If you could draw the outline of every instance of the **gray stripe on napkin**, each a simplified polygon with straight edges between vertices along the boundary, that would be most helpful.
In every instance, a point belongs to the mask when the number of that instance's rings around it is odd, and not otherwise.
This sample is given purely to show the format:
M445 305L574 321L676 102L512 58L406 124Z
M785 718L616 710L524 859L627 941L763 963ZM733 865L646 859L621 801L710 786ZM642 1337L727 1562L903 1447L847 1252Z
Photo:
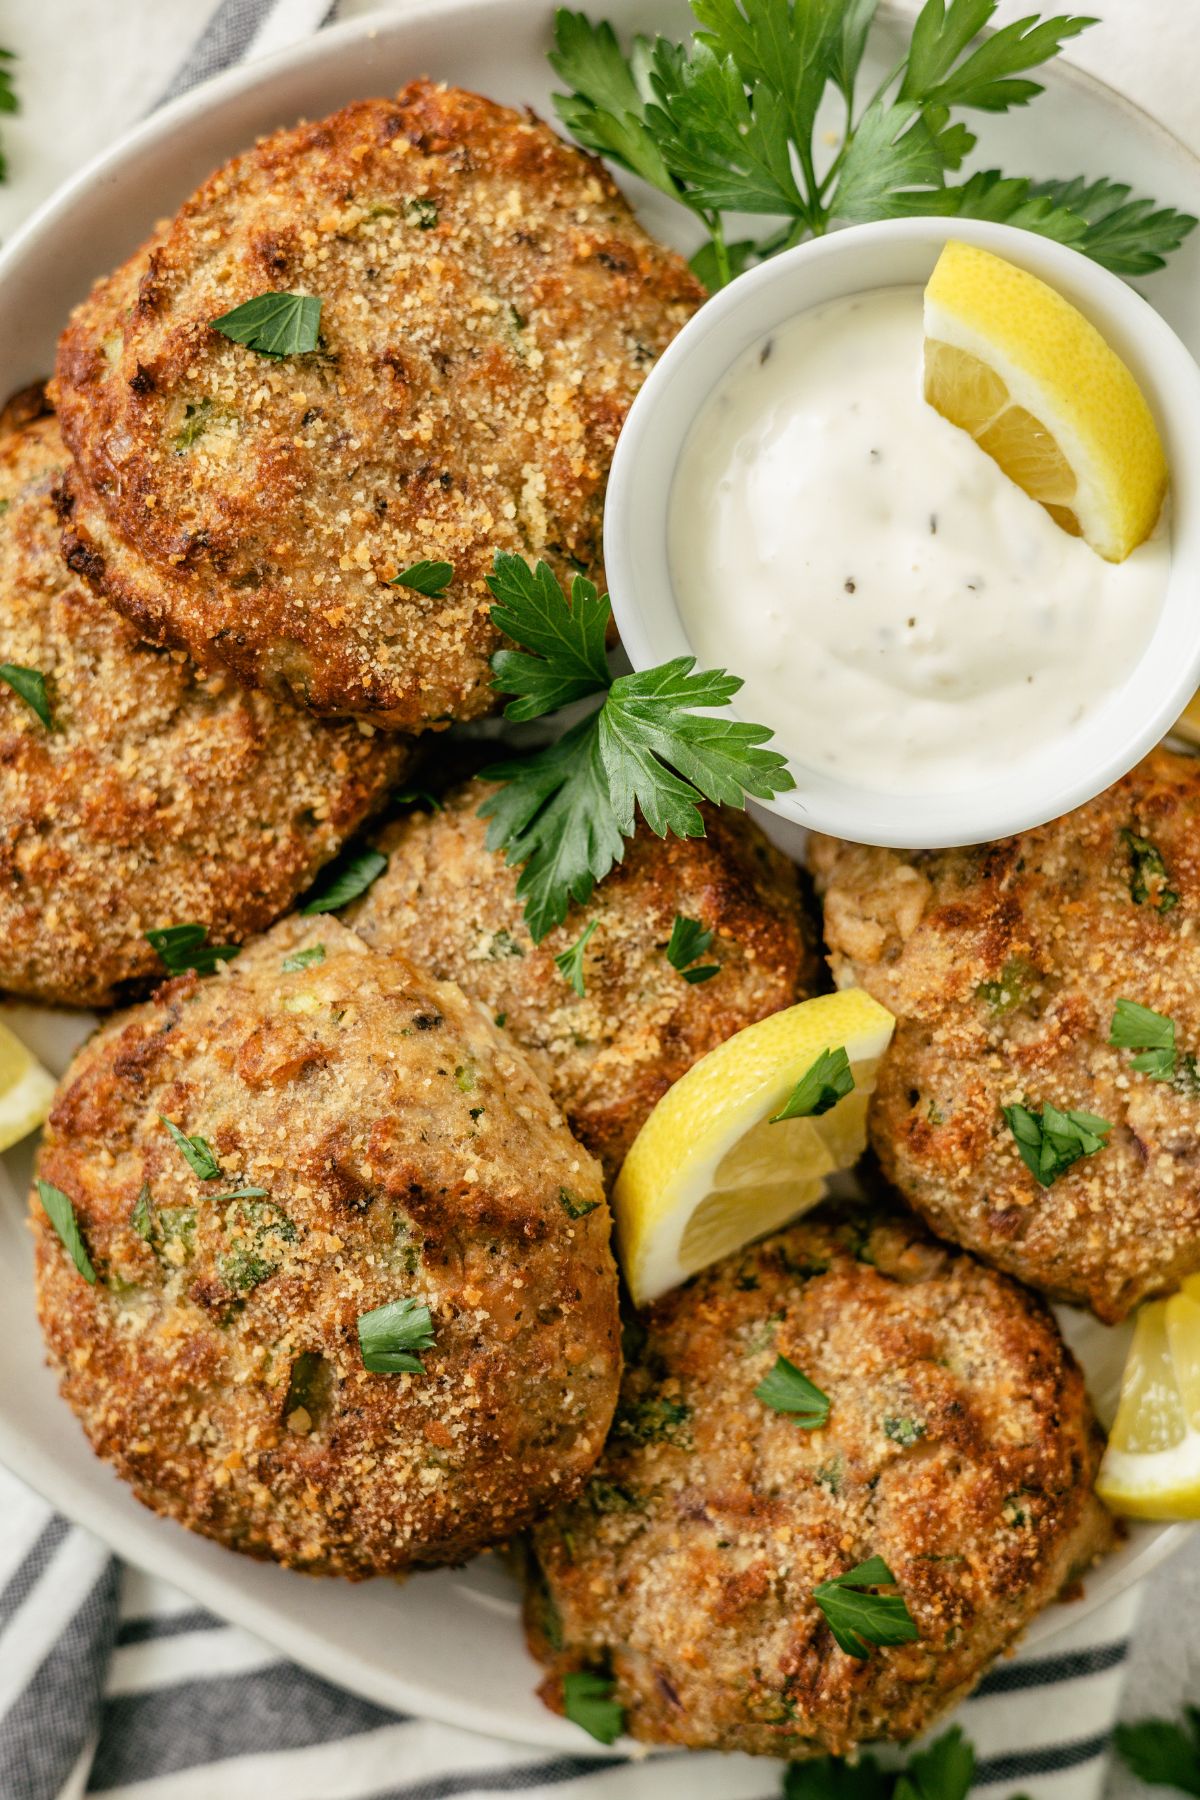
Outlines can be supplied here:
M115 1635L118 1572L115 1560L110 1560L72 1619L2 1720L7 1745L21 1745L21 1755L0 1758L0 1786L5 1800L44 1800L59 1793L77 1762L91 1722L98 1717L104 1678Z
M57 1516L51 1518L38 1536L27 1555L0 1593L0 1633L4 1630L12 1617L28 1596L71 1530L67 1520Z
M264 21L274 8L277 0L222 0L158 102L162 104L185 92L202 81L232 65L244 55Z
M248 1672L197 1679L108 1698L103 1707L101 1736L87 1791L99 1792L219 1760L298 1749L375 1730L404 1719L329 1684L301 1668L282 1662Z

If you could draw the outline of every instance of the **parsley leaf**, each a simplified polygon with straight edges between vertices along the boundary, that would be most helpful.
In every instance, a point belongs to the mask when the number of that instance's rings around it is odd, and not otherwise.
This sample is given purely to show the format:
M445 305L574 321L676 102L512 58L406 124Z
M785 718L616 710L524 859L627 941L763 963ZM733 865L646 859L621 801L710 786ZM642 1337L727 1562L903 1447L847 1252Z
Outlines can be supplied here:
M894 1792L894 1800L965 1800L975 1776L975 1754L973 1746L959 1726L953 1726L923 1750L913 1754L898 1778Z
M1150 1718L1131 1724L1117 1724L1113 1740L1117 1753L1139 1779L1148 1784L1169 1786L1200 1797L1200 1708L1191 1705L1184 1707L1183 1723L1159 1718Z
M782 1109L769 1122L779 1122L790 1118L819 1116L828 1111L853 1090L855 1084L845 1047L824 1050L799 1081Z
M14 114L20 111L20 104L13 83L12 71L10 66L16 59L14 53L0 48L0 114ZM0 183L7 179L7 163L2 149L0 149Z
M61 1189L39 1178L36 1184L41 1204L63 1245L71 1257L77 1270L89 1284L95 1285L97 1277L80 1231L72 1201Z
M892 1771L883 1771L876 1757L868 1753L861 1755L853 1762L837 1757L826 1755L788 1764L783 1779L782 1800L892 1800L896 1778Z
M576 698L604 690L603 704L552 744L520 760L493 765L482 775L503 785L478 810L490 821L487 845L523 868L516 887L535 943L564 920L570 901L582 903L624 853L624 838L633 835L638 809L656 835L703 836L700 799L742 806L748 793L763 799L795 785L781 754L760 747L771 734L766 728L692 711L724 707L743 684L723 671L694 672L694 658L687 657L613 680L601 669L598 646L610 614L609 602L579 578L569 601L545 565L521 578L500 553L494 580L502 584L502 601L492 614L503 630L532 654L499 651L493 659L497 689L521 696L506 709L511 717L534 718L568 692Z
M829 1397L805 1376L799 1368L783 1355L778 1355L771 1371L754 1389L755 1396L765 1405L778 1412L794 1415L796 1424L805 1430L822 1429L827 1425L831 1403Z
M143 934L171 974L179 974L190 970L200 974L211 974L220 962L231 960L239 954L240 946L223 945L213 946L206 944L207 930L203 925L189 923L149 930Z
M1002 1113L1015 1139L1022 1160L1043 1188L1048 1188L1075 1162L1104 1148L1112 1124L1085 1111L1062 1112L1046 1101L1040 1115L1024 1105L1002 1106Z
M995 112L1026 104L1044 90L1038 82L1017 78L1025 71L1053 59L1064 43L1097 22L1094 17L1062 16L1044 20L1033 14L992 32L976 49L962 55L995 14L995 0L927 0L914 26L900 96L933 107L967 106Z
M709 964L698 967L690 967L708 951L713 941L714 931L703 927L700 922L676 913L666 953L668 961L690 985L704 982L720 972L721 964Z
M372 849L340 856L331 863L318 879L305 903L299 909L304 916L338 911L365 893L388 866L388 856L380 851Z
M580 998L585 996L584 952L591 937L598 927L599 921L594 918L586 927L576 942L566 950L555 957L555 965Z
M895 1585L895 1579L882 1557L875 1555L856 1567L818 1585L812 1592L813 1598L824 1615L839 1646L846 1653L862 1661L869 1656L871 1645L895 1645L919 1640L919 1633L902 1596L887 1596L865 1591L880 1585Z
M624 1730L624 1709L613 1699L614 1681L592 1671L580 1670L567 1673L563 1679L563 1695L565 1716L603 1744L612 1745Z
M48 730L53 730L53 719L44 674L34 669L10 663L2 663L0 667L0 680L6 683L30 708Z
M565 919L569 902L585 903L595 886L624 855L624 835L613 811L594 716L579 723L554 743L526 758L497 764L483 771L485 778L504 784L479 807L480 816L489 819L487 847L504 852L507 864L524 864L516 889L531 936L537 943Z
M563 591L549 566L541 561L533 571L521 556L502 552L496 554L494 571L487 583L497 603L490 611L493 625L527 649L521 651L501 650L493 657L494 689L522 697L505 705L505 716L515 720L531 720L576 700L607 689L610 682L606 651L606 633L611 614L607 597L601 599L594 584L578 574L573 580L569 604L564 604Z
M276 359L315 351L318 347L322 300L317 297L280 292L266 292L209 321L211 327L227 338L260 354Z
M1168 886L1168 873L1161 853L1153 842L1124 827L1119 835L1129 850L1131 869L1129 884L1131 897L1135 904L1141 905L1149 901L1161 914L1171 910L1180 902L1180 894Z
M424 1373L424 1365L414 1352L432 1347L435 1339L429 1307L409 1296L386 1304L360 1316L358 1320L359 1341L364 1366L369 1372L398 1373L403 1372Z
M1137 1003L1122 998L1117 1001L1110 1028L1109 1044L1115 1047L1133 1049L1141 1053L1133 1057L1129 1067L1154 1079L1169 1080L1175 1075L1177 1058L1175 1024L1171 1019Z
M581 145L624 166L698 214L710 235L692 267L714 289L760 259L827 230L835 220L858 221L923 213L999 219L1073 245L1118 273L1142 274L1158 267L1196 225L1194 217L1131 195L1128 184L1106 178L1032 181L991 170L948 185L977 141L957 109L1002 112L1028 103L1044 90L1031 75L1096 20L1085 16L1031 14L986 34L999 0L925 0L912 29L908 52L862 108L856 106L856 83L877 0L690 0L697 29L690 45L636 37L626 57L610 25L560 10L550 64L571 91L554 96L559 117ZM829 160L815 143L818 109L829 86L839 90L848 116L841 147ZM725 214L770 214L783 221L761 241L725 239Z
M554 95L554 106L560 118L580 144L598 154L608 156L661 191L683 198L645 121L648 94L635 77L634 64L644 67L651 51L646 38L635 38L632 59L627 61L608 22L593 26L584 14L559 9L555 23L555 48L547 57L553 69L574 90L568 95Z
M173 1141L194 1173L202 1180L211 1180L221 1176L222 1170L210 1143L202 1135L189 1136L163 1115L159 1115L160 1121L166 1128Z
M445 561L419 560L391 578L389 585L401 586L424 596L438 598L442 597L454 575L453 565Z
M1196 218L1144 198L1130 199L1130 185L1103 178L1091 181L1081 176L1068 181L1052 180L1030 184L1030 199L1049 203L1058 212L1065 212L1083 221L1084 229L1075 246L1112 271L1127 276L1144 275L1164 266L1166 257L1181 246L1182 240L1197 224Z
M292 953L283 959L281 966L283 972L296 972L321 963L326 959L326 949L322 942Z

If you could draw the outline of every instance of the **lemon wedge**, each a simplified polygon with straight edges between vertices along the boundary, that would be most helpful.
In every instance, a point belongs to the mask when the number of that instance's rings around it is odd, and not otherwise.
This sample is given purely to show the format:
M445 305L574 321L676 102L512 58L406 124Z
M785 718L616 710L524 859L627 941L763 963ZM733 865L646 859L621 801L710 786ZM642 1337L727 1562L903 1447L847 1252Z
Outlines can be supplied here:
M21 1041L4 1023L0 1021L0 1152L8 1149L42 1125L47 1118L55 1090L55 1081Z
M823 1197L829 1175L852 1166L865 1148L867 1106L877 1066L895 1027L893 1016L861 990L852 989L806 1001L744 1028L703 1057L660 1099L631 1148L616 1182L613 1198L621 1263L635 1303L643 1305L696 1272L811 1208ZM771 1122L824 1051L845 1048L855 1086L824 1113Z
M1168 480L1164 451L1150 408L1130 371L1085 316L1045 282L1001 258L976 247L952 241L945 245L925 290L925 397L946 419L966 430L1016 484L1044 507L1064 530L1083 537L1104 559L1118 563L1151 534L1158 517Z
M1200 1277L1193 1276L1169 1299L1153 1301L1140 1308L1124 1372L1120 1402L1097 1480L1098 1496L1115 1512L1156 1519L1200 1518Z

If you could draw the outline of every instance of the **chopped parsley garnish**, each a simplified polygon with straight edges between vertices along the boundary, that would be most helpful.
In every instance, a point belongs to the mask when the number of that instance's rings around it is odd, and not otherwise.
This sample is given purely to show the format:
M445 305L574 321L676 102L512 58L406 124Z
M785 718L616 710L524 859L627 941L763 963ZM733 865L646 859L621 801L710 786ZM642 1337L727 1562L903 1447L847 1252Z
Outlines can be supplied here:
M1175 1075L1177 1058L1175 1024L1170 1018L1137 1003L1122 998L1117 1001L1110 1028L1109 1044L1115 1047L1131 1049L1140 1052L1131 1059L1130 1068L1154 1079L1169 1080Z
M1021 1104L1002 1107L1003 1115L1016 1141L1021 1158L1042 1187L1047 1188L1075 1162L1104 1148L1112 1127L1110 1123L1086 1111L1062 1112L1046 1101L1040 1114Z
M1129 882L1131 896L1135 904L1141 905L1148 902L1160 913L1168 912L1180 903L1180 895L1168 885L1168 871L1160 851L1151 841L1126 828L1121 831L1121 837L1129 851L1131 870Z
M1194 1796L1200 1796L1200 1707L1188 1705L1183 1708L1182 1722L1159 1718L1150 1718L1134 1723L1120 1723L1115 1727L1113 1741L1117 1753L1138 1778L1147 1784L1169 1786Z
M419 805L426 806L431 813L443 812L444 808L441 800L428 790L416 788L410 788L395 794L392 799L395 805L412 806Z
M134 1231L145 1241L149 1241L153 1235L155 1224L154 1208L151 1190L148 1183L143 1183L137 1200L130 1214L130 1223Z
M845 1047L824 1050L797 1084L784 1106L769 1122L779 1122L790 1118L819 1116L830 1110L854 1089L854 1079Z
M370 1372L391 1373L424 1373L424 1365L414 1352L432 1347L435 1341L430 1308L409 1296L386 1304L358 1317L359 1340L364 1367Z
M600 1202L577 1199L568 1189L560 1186L558 1196L560 1204L570 1219L575 1220L585 1217L592 1212L598 1209Z
M199 401L186 403L183 423L173 439L173 447L177 453L182 454L189 450L207 430L213 418L214 408L211 399L203 396Z
M318 348L322 301L319 297L272 291L258 296L209 321L211 327L225 337L258 353L276 359L313 352Z
M1005 961L998 980L981 982L975 990L977 996L995 1016L1001 1016L1024 1004L1029 998L1038 973L1024 957L1012 957Z
M202 1181L221 1177L222 1170L210 1143L201 1135L189 1136L163 1115L158 1116L190 1168Z
M642 1444L659 1441L683 1444L687 1436L687 1424L691 1409L687 1404L666 1398L648 1398L620 1408L614 1421L613 1429L614 1435Z
M240 946L208 945L206 928L200 924L188 923L148 930L143 935L172 975L192 971L198 974L211 974L220 963L238 957Z
M269 1190L255 1186L245 1186L210 1195L204 1196L214 1204L220 1202L265 1198L269 1196Z
M717 963L693 967L710 948L714 937L713 930L704 928L700 921L676 913L673 923L671 935L666 952L668 961L690 985L703 982L719 973L721 965Z
M216 1258L217 1272L225 1285L239 1295L247 1294L276 1272L280 1266L277 1245L295 1243L298 1234L294 1222L274 1205L263 1205L266 1189L246 1188L211 1198L234 1202L225 1218L231 1233L229 1249Z
M10 663L2 663L0 667L0 680L6 683L30 708L48 730L53 730L53 718L44 675L36 669Z
M860 1660L869 1656L871 1645L893 1645L916 1641L920 1635L902 1596L879 1595L868 1590L883 1585L895 1585L895 1579L882 1557L875 1555L859 1565L817 1586L811 1594L825 1617L838 1644L844 1652Z
M491 766L483 775L502 785L478 810L490 820L487 845L522 870L516 887L535 943L564 920L571 900L581 904L624 853L624 839L633 835L638 812L655 835L704 836L700 799L742 807L748 794L764 799L795 786L781 753L761 748L772 732L760 725L711 716L730 702L743 683L723 671L696 671L693 657L682 657L649 670L611 678L603 645L612 608L591 582L576 575L569 601L545 563L532 570L520 556L498 552L489 585L495 600L492 623L523 649L498 651L492 660L496 690L518 696L504 708L509 719L528 720L590 696L603 695L600 705L553 743L529 756Z
M453 565L445 561L419 560L391 578L389 585L400 586L428 597L440 598L445 594L454 574Z
M926 1435L927 1427L923 1421L910 1417L900 1417L888 1416L883 1421L883 1432L887 1438L903 1447L911 1447Z
M418 229L429 230L437 224L439 216L438 206L432 198L425 196L417 196L409 199L405 204L405 213L407 222L416 225Z
M828 1421L831 1403L829 1397L805 1376L802 1371L785 1356L779 1354L772 1369L754 1390L756 1398L775 1411L793 1416L795 1424L806 1430L823 1429Z
M575 943L554 958L556 967L579 997L585 997L584 953L589 940L598 928L599 920L592 919Z
M292 953L282 960L282 972L297 972L306 968L323 963L326 958L326 952L324 943L319 943Z
M689 44L637 36L627 58L610 25L560 9L550 63L570 91L554 95L559 116L578 143L628 169L696 214L710 238L692 262L704 283L716 289L753 263L826 231L833 225L924 214L996 220L1035 231L1081 251L1121 274L1143 274L1160 266L1195 225L1195 218L1132 195L1128 185L1105 178L1039 181L986 169L954 183L977 138L954 109L1001 112L1026 104L1044 90L1028 73L1052 58L1095 19L1030 15L979 38L996 12L998 0L926 0L912 28L908 49L863 105L855 92L875 8L866 0L826 0L820 5L767 0L691 0L699 29ZM836 91L847 120L833 158L823 156L818 116L827 88ZM775 222L760 237L728 239L727 214L769 215Z
M624 1730L624 1709L613 1699L614 1683L611 1679L587 1670L568 1672L563 1679L563 1695L565 1716L603 1744L612 1745Z
M975 1775L975 1751L959 1726L952 1727L921 1751L914 1752L903 1767L884 1770L872 1754L861 1755L853 1762L826 1755L790 1764L784 1777L783 1800L966 1800Z
M305 915L336 912L364 894L388 866L388 856L380 851L372 849L340 856L331 863L318 879L299 912Z
M36 1184L41 1203L60 1240L70 1256L78 1272L91 1286L96 1284L96 1273L85 1246L75 1214L73 1203L63 1191L49 1182L39 1179Z

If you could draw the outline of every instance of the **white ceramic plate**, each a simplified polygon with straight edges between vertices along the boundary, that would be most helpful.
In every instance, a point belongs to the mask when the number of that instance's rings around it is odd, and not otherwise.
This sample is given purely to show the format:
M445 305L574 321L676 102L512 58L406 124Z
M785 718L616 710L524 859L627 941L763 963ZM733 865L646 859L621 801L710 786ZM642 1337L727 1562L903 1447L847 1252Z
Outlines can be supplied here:
M5 1157L0 1181L0 1460L131 1561L170 1581L322 1675L377 1702L527 1743L579 1750L579 1733L544 1710L533 1695L537 1672L522 1646L515 1587L495 1558L397 1583L350 1584L313 1580L236 1556L146 1512L90 1450L43 1364L22 1212L32 1146ZM421 72L549 113L550 73L544 60L553 10L537 0L421 0L403 13L336 28L266 64L235 71L152 118L65 188L0 255L0 396L47 372L66 312L220 161L271 128L398 85ZM1010 120L981 117L985 159L1014 172L1063 175L1117 173L1163 201L1200 213L1200 164L1163 130L1101 85L1074 72L1048 73L1046 97ZM1125 1546L1090 1577L1084 1602L1043 1614L1026 1641L1040 1641L1146 1572L1180 1542L1186 1528L1138 1526ZM1200 232L1145 289L1195 353L1199 352ZM1076 1314L1063 1318L1102 1415L1113 1398L1126 1338ZM60 1071L91 1022L82 1017L13 1007L6 1014L54 1070ZM689 17L676 0L595 0L592 10L625 28L684 33ZM650 229L691 249L684 212L641 189L633 198ZM880 32L868 82L894 61L893 25Z

